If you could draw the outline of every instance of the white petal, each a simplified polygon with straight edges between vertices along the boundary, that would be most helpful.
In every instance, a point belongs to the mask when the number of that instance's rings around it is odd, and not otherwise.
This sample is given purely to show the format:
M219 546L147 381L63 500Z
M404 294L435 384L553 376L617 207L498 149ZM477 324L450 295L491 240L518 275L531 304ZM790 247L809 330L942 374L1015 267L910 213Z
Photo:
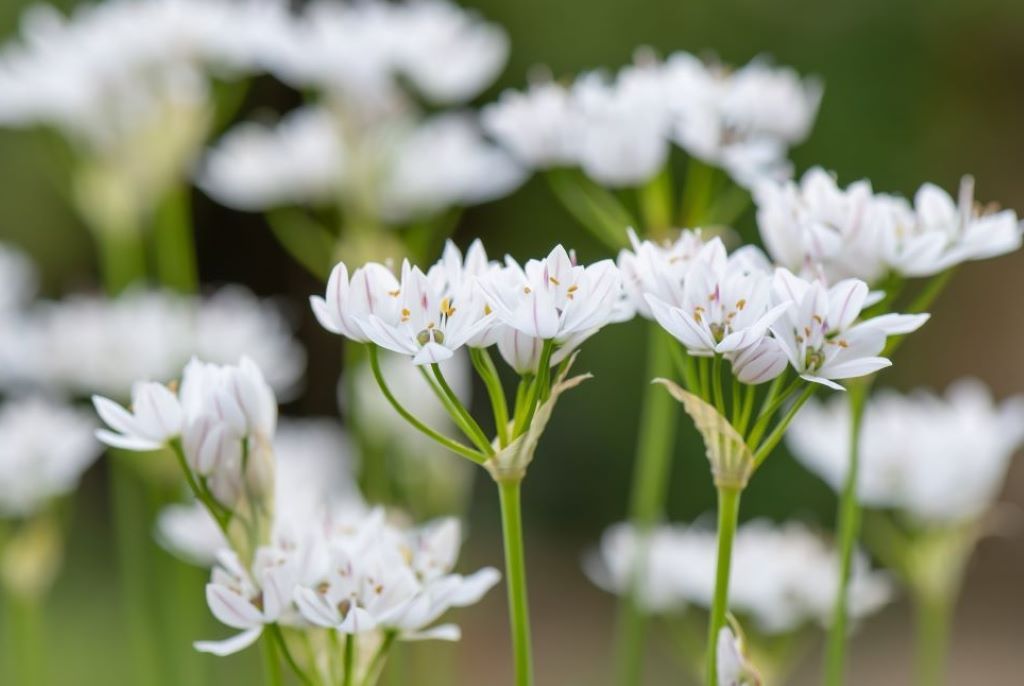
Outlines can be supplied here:
M193 644L194 648L200 652L216 655L221 657L233 654L241 651L255 643L262 636L263 627L259 626L245 631L231 638L221 641L198 641Z

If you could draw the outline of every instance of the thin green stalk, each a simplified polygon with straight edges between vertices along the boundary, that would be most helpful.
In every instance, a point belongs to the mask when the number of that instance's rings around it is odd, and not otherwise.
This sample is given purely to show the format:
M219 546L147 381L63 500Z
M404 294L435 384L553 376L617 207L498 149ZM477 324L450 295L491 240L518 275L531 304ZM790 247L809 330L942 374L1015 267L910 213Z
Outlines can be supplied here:
M918 593L913 599L915 618L915 686L944 686L946 679L947 658L951 634L952 617L954 604L950 599L939 594Z
M676 405L672 397L656 385L647 383L643 397L634 469L630 511L633 524L641 532L647 532L663 515L676 432L676 422L672 420ZM641 683L647 619L639 602L641 570L634 569L630 593L620 601L616 645L617 682L623 686ZM653 321L648 327L648 343L646 380L670 376L672 368L672 351L676 343ZM640 554L635 557L641 561L645 555Z
M276 643L272 635L264 635L261 641L262 645L263 664L264 668L264 680L267 686L282 686L283 682L283 676Z
M545 340L543 346L538 365L538 373L526 394L524 401L525 407L514 425L513 437L517 437L523 434L530 425L539 403L542 402L550 374L550 360L554 346L554 340ZM520 415L520 409L517 405L516 414Z
M106 230L101 228L93 231L97 244L104 287L108 295L117 295L132 285L145 281L147 273L145 246L141 232L136 226L131 228Z
M507 403L503 386L498 372L488 351L482 348L470 348L470 356L475 369L483 381L487 390L493 413L500 446L505 447L509 444L508 427L509 420Z
M471 424L466 421L466 415L459 411L458 407L452 402L452 397L445 392L434 377L429 369L423 366L418 366L417 368L425 382L429 385L437 398L442 404L450 418L462 434L467 437L473 436L473 430ZM479 441L475 440L474 445L479 446Z
M683 380L686 387L691 393L698 394L700 393L699 383L697 375L696 364L693 356L686 353L682 346L677 344L673 341L669 347L674 366Z
M148 553L150 517L145 490L121 455L112 460L108 461L114 531L116 542L118 581L126 642L134 661L134 677L131 683L143 686L157 685L162 683L155 621L156 609L153 603L156 592L148 583L152 578Z
M194 293L198 290L199 282L191 208L190 186L183 186L171 191L157 209L153 227L153 236L157 274L162 285L168 288L184 293Z
M379 647L369 662L363 682L362 686L376 686L382 672L388 656L397 636L396 631L390 630L385 632Z
M789 398L799 387L801 383L808 383L797 377L785 390L775 395L770 404L766 401L762 408L747 440L748 444L755 446L759 445L764 434L776 413Z
M545 176L554 195L578 222L608 247L616 251L626 244L626 228L637 224L630 213L613 193L593 182L577 169L555 169L549 171Z
M289 648L279 625L274 624L268 626L266 629L276 644L280 655L282 655L293 672L304 686L314 686L314 681L305 672L298 663Z
M802 393L794 402L780 421L760 445L753 443L749 445L758 445L754 452L754 462L757 467L762 463L781 440L790 424L806 401L817 391L817 385L809 383Z
M450 450L479 464L487 460L482 454L465 445L451 439L430 428L404 408L395 397L385 381L380 367L377 346L371 345L368 347L371 369L377 383L385 397L399 415L419 431Z
M711 374L712 382L712 395L714 400L714 404L719 414L725 417L725 401L722 380L722 357L717 354L713 357Z
M710 386L710 365L708 357L699 357L697 361L699 380L698 378L699 390L698 395L704 399L708 399L711 391Z
M720 631L725 625L728 608L728 594L733 542L738 523L741 489L732 487L718 486L718 519L716 580L709 622L706 656L706 686L717 686L717 638Z
M751 418L756 396L756 387L752 385L745 385L742 392L743 400L739 420L735 428L740 435L744 435L749 424Z
M687 228L695 228L705 221L713 195L715 176L715 169L696 158L691 157L686 176L684 189L680 207L680 226Z
M656 240L666 238L672 226L673 206L673 195L671 170L669 165L665 165L660 172L636 190L642 218L644 222L645 235Z
M355 650L356 634L347 634L345 640L343 670L343 686L355 686Z
M7 650L5 651L6 663L9 667L8 675L11 679L10 683L26 686L42 686L47 683L45 650L46 646L41 597L18 595L8 591L3 599L6 617Z
M461 419L468 430L467 436L477 447L483 453L487 455L494 455L494 449L486 435L447 382L438 364L431 364L433 373L442 391L449 400L454 411Z
M532 652L531 643L524 545L521 512L521 501L520 482L499 482L499 487L506 567L506 577L515 677L515 686L532 686L533 682Z
M845 681L848 609L848 591L854 551L860 528L861 510L857 498L857 487L859 468L859 447L862 421L871 386L870 379L849 385L850 426L848 467L839 503L838 526L838 552L840 559L839 578L832 619L827 641L824 686L841 686Z
M956 271L955 269L949 269L944 272L932 277L922 290L909 305L906 311L909 314L915 314L922 313L929 308L934 301L944 290L948 285ZM906 338L906 334L889 338L881 355L891 357Z

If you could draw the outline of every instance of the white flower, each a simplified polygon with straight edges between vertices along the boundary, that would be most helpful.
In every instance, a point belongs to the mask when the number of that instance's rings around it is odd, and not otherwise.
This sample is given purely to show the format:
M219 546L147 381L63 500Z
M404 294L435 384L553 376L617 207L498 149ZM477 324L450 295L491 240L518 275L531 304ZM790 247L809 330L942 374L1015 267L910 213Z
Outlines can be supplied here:
M659 244L649 240L640 241L634 230L630 228L628 234L633 250L623 249L616 260L623 279L623 288L639 314L649 319L654 317L647 299L648 294L675 307L681 306L685 280L692 264L698 261L714 261L718 253L724 253L725 249L720 239L716 238L706 241L699 230L683 230L673 243Z
M481 122L486 132L501 144L521 163L532 168L542 168L574 165L578 158L578 126L580 118L574 107L568 90L561 85L552 81L532 83L526 92L504 91L498 101L482 108Z
M768 332L770 326L793 304L789 301L783 300L773 305L770 290L770 277L762 271L748 269L745 264L727 258L723 247L718 242L718 248L705 259L694 261L687 272L682 289L681 301L677 307L649 294L645 297L657 322L685 346L689 353L699 356L706 356L718 353L736 353L759 343Z
M560 343L569 342L574 336L595 331L616 320L621 302L622 286L620 273L612 260L603 260L586 267L576 265L560 244L544 260L530 260L521 268L512 258L506 258L506 266L502 273L480 281L490 306L502 323L531 337Z
M139 382L132 388L131 409L127 410L116 403L104 397L94 396L93 401L98 415L112 430L101 429L96 432L97 438L107 445L125 450L140 451L156 450L165 446L172 440L180 436L184 425L184 413L176 395L164 385L156 382Z
M328 281L325 297L311 296L310 301L314 313L321 326L330 331L357 342L368 342L371 338L364 332L362 321L372 315L389 322L398 321L400 308L398 299L401 289L398 279L385 266L375 263L369 263L357 269L350 279L347 265L339 262L332 271Z
M39 398L28 398L19 400L11 400L0 406L0 515L7 517L22 517L30 515L46 505L47 501L70 492L75 488L81 475L92 463L99 454L98 446L92 436L95 424L88 415L72 407Z
M789 364L789 360L784 349L774 337L765 336L756 343L728 356L731 364L732 372L741 383L752 385L757 385L774 379L784 372Z
M336 422L328 419L283 420L277 429L273 444L275 460L275 537L289 538L318 518L328 515L332 517L363 517L367 508L356 485L351 462L351 446ZM176 555L194 564L205 566L212 565L218 552L229 545L212 516L200 503L166 505L159 513L156 528L156 536L161 545Z
M718 682L724 686L760 686L762 682L759 675L747 657L744 642L739 637L735 636L730 628L723 626L718 635L716 651L716 669Z
M988 390L977 380L965 379L950 386L943 397L921 390L904 396L888 390L873 395L865 411L862 427L857 492L859 500L867 507L897 510L921 525L965 522L980 516L995 500L1004 479L1011 457L1024 441L1024 401L1018 396L996 404ZM795 456L837 491L843 487L848 463L848 451L843 442L834 439L849 432L849 409L845 399L838 397L827 403L810 402L797 416L786 437Z
M803 525L794 522L778 526L762 521L754 521L740 526L735 537L729 589L730 610L751 620L760 633L775 635L796 631L808 624L829 624L837 581L839 560L834 550ZM641 595L656 610L663 613L681 612L688 605L710 608L716 580L717 549L715 532L697 527L663 526L651 533L642 548L636 530L624 525L616 525L602 541L599 574L595 577L592 564L587 570L598 584L620 595L630 591L634 569L641 569ZM870 571L865 557L858 556L853 567L850 601L850 616L860 619L876 611L891 597L891 585L884 575ZM638 561L633 556L640 550L646 550L646 557Z
M340 135L329 111L323 108L307 106L285 115L276 126L271 127L253 122L242 123L230 130L208 151L198 183L203 190L219 202L232 208L253 211L288 205L311 204L326 204L334 201L341 189L345 172L345 152Z
M474 120L467 114L450 113L437 116L422 123L397 142L386 168L385 178L379 192L380 212L386 219L399 220L435 213L448 207L479 204L508 194L522 183L525 175L521 168L502 150L484 140Z
M600 73L583 74L573 85L571 93L574 105L578 112L578 163L585 173L599 183L613 187L640 186L660 171L667 159L670 145L667 136L667 113L664 103L664 91L652 68L645 66L625 68L614 82L610 82Z
M397 301L399 309L397 321L389 321L372 313L357 322L372 342L386 349L411 356L415 365L434 364L450 358L456 351L489 325L492 315L487 313L487 306L480 290L474 287L464 288L459 292L450 294L439 288L418 268L404 261Z
M858 279L847 279L827 288L820 281L805 281L782 267L776 271L773 287L778 300L792 303L786 314L772 325L772 330L795 371L807 380L841 390L835 380L866 376L891 365L891 361L878 355L884 348L887 336L910 333L924 324L930 315L884 315L861 322L857 321L868 295L867 285Z

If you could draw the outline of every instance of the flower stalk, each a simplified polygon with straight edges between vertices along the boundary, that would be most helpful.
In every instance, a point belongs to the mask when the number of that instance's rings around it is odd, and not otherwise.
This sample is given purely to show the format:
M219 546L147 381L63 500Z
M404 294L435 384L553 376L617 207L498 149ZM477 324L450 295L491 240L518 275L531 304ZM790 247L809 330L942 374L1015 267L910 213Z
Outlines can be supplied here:
M706 685L711 686L718 686L717 663L717 648L719 631L726 625L728 606L728 594L733 542L736 533L742 488L733 486L717 486L718 504L717 555L716 578L709 622L706 659Z
M526 579L525 555L521 511L521 481L516 481L498 482L500 501L506 565L510 627L512 637L515 681L516 686L531 686L533 682L533 672L531 638Z

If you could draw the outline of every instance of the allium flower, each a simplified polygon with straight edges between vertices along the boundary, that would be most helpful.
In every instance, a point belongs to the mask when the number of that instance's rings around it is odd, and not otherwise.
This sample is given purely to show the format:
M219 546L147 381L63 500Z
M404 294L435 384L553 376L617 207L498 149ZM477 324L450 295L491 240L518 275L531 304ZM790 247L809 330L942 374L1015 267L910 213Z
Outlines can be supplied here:
M772 635L795 631L808 624L828 624L837 581L839 560L834 551L818 536L802 525L795 523L776 526L763 521L755 521L740 526L735 539L729 589L729 605L732 611L748 619L759 632ZM623 523L606 530L600 550L600 560L586 568L593 582L618 595L629 591L633 569L644 569L642 597L658 601L651 609L661 613L681 612L688 604L709 608L714 590L716 570L716 542L714 532L696 527L661 527L651 534L645 547L638 547L637 531ZM865 557L858 557L854 564L850 607L851 617L863 618L878 610L891 597L891 585L884 575L869 570ZM647 558L638 566L634 556L638 550L647 550Z
M625 249L619 252L617 263L623 278L623 288L639 314L649 319L653 318L648 295L675 307L682 305L684 283L692 264L699 261L713 262L726 252L724 246L718 237L706 241L699 230L683 230L673 243L660 244L649 240L640 241L635 232L630 228L628 232L632 250Z
M154 382L141 382L133 385L131 401L131 409L127 410L109 399L96 396L94 402L97 413L110 428L96 431L97 438L107 445L125 450L144 451L159 449L181 435L184 425L184 413L176 394L162 384Z
M530 260L522 267L509 257L503 274L480 281L490 306L502 323L533 338L567 343L575 335L594 331L616 320L622 292L621 275L612 260L603 260L586 267L578 266L560 244L544 260Z
M345 152L336 123L326 109L308 106L286 114L274 128L254 122L243 123L230 130L208 152L198 183L203 190L222 204L236 209L253 211L288 205L307 204L319 205L333 202L342 187L345 169Z
M1012 454L1024 443L1024 399L1017 397L995 404L989 391L977 380L965 379L950 386L943 397L922 390L904 396L887 390L873 396L866 409L861 430L857 496L866 507L898 511L919 524L952 524L977 519L993 502L1003 482ZM837 491L842 488L848 466L847 449L836 437L849 433L849 411L845 399L838 397L827 403L809 403L797 416L786 438L795 456Z
M535 169L573 165L578 158L578 123L580 116L576 111L568 89L550 80L531 84L526 92L508 91L502 93L498 101L483 108L481 115L481 122L486 132L498 141L521 163Z
M805 281L782 267L776 271L773 287L778 300L792 303L786 314L772 325L772 330L795 371L807 380L841 390L835 380L866 376L892 364L888 359L880 356L887 336L910 333L924 324L930 315L884 315L861 322L857 321L868 295L867 285L863 281L848 279L827 288L818 281Z
M82 473L89 467L99 454L98 446L92 436L95 424L88 415L71 407L36 397L18 400L11 400L0 406L0 517L26 517L44 507L50 499L66 494L74 490Z
M649 293L646 298L655 319L694 355L705 356L721 353L736 353L759 343L768 332L770 326L792 306L792 301L784 300L773 305L770 290L771 275L760 270L750 269L740 261L728 259L724 248L719 241L716 249L708 253L708 258L693 261L686 275L679 304L675 306Z
M387 321L397 321L400 309L397 297L401 289L399 281L388 268L376 263L369 263L354 271L350 280L347 265L339 262L332 271L327 286L325 297L311 296L310 301L312 309L320 324L327 330L357 342L368 342L371 338L363 331L362 322L372 315Z
M259 299L242 287L234 286L221 289L205 300L160 291L133 291L114 299L75 295L61 301L40 303L19 318L17 340L3 341L3 356L11 358L11 379L0 377L7 384L65 391L77 395L104 394L120 399L127 398L134 382L139 379L166 381L174 378L192 355L220 363L233 363L248 355L262 368L268 370L268 379L282 395L294 391L305 369L305 352L293 336L293 327L274 303Z

